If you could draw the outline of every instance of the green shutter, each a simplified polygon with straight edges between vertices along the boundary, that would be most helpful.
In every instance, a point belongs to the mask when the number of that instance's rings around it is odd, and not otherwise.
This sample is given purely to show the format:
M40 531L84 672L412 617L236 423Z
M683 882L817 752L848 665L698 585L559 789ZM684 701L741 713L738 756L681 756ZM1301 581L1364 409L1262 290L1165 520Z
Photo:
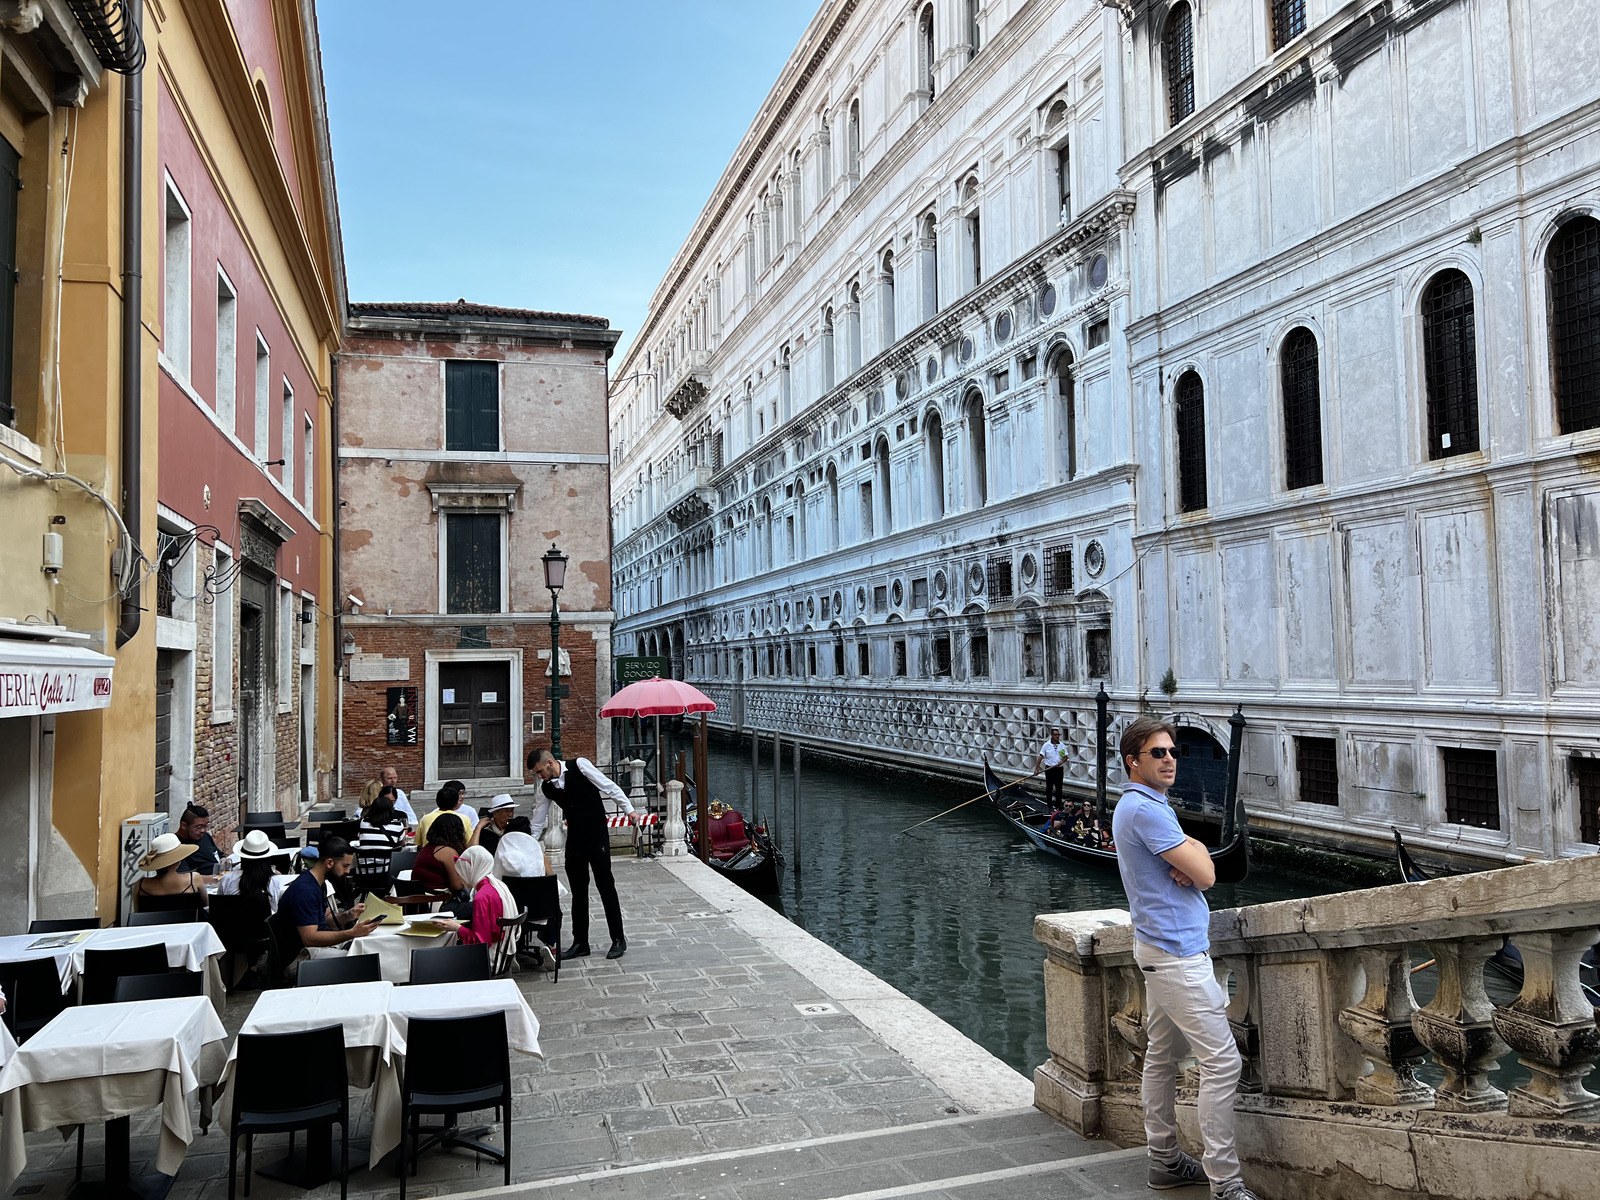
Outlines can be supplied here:
M446 569L447 611L451 613L495 613L501 611L501 556L500 515L495 513L446 513L447 558Z
M446 450L478 452L499 450L498 362L446 361Z

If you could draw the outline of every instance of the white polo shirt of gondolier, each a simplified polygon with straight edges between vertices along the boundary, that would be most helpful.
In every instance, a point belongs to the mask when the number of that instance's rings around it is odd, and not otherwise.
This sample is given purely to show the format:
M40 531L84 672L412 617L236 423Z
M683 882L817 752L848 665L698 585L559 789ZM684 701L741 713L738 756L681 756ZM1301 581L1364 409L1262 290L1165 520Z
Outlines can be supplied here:
M1055 768L1061 766L1067 748L1065 742L1059 743L1048 740L1040 747L1039 756L1041 765L1046 768Z

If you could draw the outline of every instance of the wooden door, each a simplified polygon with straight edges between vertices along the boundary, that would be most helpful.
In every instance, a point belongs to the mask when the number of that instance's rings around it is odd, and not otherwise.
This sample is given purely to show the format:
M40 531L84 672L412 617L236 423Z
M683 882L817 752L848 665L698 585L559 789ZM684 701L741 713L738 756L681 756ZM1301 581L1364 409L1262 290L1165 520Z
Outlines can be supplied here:
M441 778L501 778L511 776L509 662L484 662L440 663L439 675L438 769Z

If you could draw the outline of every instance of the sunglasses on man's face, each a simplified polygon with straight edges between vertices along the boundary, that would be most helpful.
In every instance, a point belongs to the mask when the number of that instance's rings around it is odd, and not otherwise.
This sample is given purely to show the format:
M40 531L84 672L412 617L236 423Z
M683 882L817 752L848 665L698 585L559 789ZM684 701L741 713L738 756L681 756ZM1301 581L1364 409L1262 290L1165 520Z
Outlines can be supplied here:
M1176 757L1176 752L1175 748L1165 747L1157 747L1142 751L1139 754L1147 754L1153 758L1158 760L1167 758L1169 756Z

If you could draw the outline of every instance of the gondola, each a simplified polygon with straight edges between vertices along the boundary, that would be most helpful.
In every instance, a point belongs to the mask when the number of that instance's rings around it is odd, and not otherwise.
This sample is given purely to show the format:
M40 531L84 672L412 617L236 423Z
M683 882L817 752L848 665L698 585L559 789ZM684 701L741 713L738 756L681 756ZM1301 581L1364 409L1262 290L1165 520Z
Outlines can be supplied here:
M710 808L712 820L710 855L706 862L713 870L753 895L769 896L779 893L778 871L785 861L763 825L752 829L745 825L742 814L713 799ZM688 829L687 841L692 852L698 852L697 805L691 800L686 804L685 818Z
M1102 848L1052 834L1047 829L1052 811L1048 803L1019 780L1006 784L995 774L986 755L984 761L985 784L991 804L1040 850L1075 862L1115 869L1117 861L1116 850ZM1209 848L1219 882L1239 882L1247 877L1249 866L1249 830L1243 802L1235 794L1232 805L1225 815L1218 845ZM1189 828L1180 812L1179 819L1189 833L1199 837L1204 830Z
M1488 960L1487 964L1520 990L1524 981L1524 965L1520 951L1508 939ZM1600 1008L1600 966L1597 962L1597 950L1592 945L1579 962L1580 987L1591 1004ZM1417 865L1411 856L1398 829L1392 827L1401 877L1404 882L1413 883L1427 882L1433 875Z

